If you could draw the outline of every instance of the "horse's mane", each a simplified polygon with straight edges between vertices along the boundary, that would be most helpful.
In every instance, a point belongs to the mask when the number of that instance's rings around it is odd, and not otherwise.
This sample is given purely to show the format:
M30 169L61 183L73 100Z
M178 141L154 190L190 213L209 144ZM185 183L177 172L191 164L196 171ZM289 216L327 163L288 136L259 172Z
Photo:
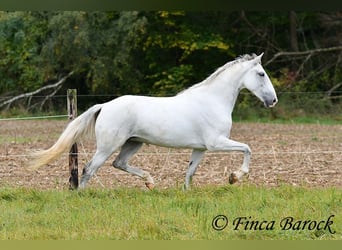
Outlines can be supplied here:
M242 55L236 58L235 60L231 61L220 67L213 73L204 80L204 82L207 82L212 80L218 76L221 73L232 66L242 62L248 61L253 59L258 55L254 54L250 54L252 55L246 54L244 55Z
M218 68L215 72L210 75L204 80L203 81L192 86L184 90L179 93L180 94L188 90L201 86L205 84L208 84L224 71L229 68L239 63L251 60L257 57L257 55L253 53L254 54L246 54L238 56L235 60L229 62Z

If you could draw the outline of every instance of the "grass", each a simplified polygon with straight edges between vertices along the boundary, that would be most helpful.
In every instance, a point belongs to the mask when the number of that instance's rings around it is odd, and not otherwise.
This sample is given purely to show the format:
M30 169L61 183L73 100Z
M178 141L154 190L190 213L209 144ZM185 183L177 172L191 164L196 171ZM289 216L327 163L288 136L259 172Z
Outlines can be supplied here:
M0 239L342 239L342 193L340 188L316 188L294 187L286 185L274 188L258 187L252 185L243 184L236 186L232 186L197 188L188 192L177 189L157 190L150 192L132 188L125 188L113 190L103 189L89 189L80 192L28 189L4 187L0 188ZM296 221L311 220L319 221L328 219L331 214L333 223L330 227L337 232L333 234L327 229L282 230L280 224L281 219L292 216ZM274 221L274 228L270 230L264 230L244 229L245 225L239 226L238 230L234 230L233 220L239 217L245 217L250 221ZM218 215L225 215L228 219L228 224L226 228L220 231L215 231L212 226L213 218Z
M25 137L14 136L6 135L0 135L0 145L6 143L13 143L17 144L26 143L33 141L33 138Z

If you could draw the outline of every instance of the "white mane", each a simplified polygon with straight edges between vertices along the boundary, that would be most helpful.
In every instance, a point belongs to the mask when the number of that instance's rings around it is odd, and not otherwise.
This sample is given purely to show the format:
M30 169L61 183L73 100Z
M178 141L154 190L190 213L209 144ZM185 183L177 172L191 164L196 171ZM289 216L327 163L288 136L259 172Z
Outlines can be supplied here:
M258 56L254 53L250 55L248 54L242 55L238 57L234 60L229 62L218 68L215 72L210 75L204 80L203 81L192 86L184 90L179 93L180 94L188 90L196 88L205 84L210 84L212 81L213 80L224 71L229 68L239 63L247 61L254 59L254 58Z

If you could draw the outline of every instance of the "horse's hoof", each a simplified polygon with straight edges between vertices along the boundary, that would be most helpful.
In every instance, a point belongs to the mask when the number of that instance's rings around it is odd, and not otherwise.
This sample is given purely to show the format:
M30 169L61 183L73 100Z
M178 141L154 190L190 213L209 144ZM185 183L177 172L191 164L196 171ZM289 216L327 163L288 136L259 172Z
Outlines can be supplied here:
M150 190L153 190L154 188L154 184L152 183L147 182L145 183L146 187Z
M229 183L232 184L236 183L238 180L238 178L235 173L231 173L231 175L229 177Z

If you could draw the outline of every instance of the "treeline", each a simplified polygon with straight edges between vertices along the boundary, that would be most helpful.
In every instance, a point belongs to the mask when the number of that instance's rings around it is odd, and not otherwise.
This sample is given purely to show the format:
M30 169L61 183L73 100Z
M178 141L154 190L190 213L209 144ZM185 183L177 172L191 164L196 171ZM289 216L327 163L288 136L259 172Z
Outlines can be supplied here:
M342 12L250 12L240 11L230 12L218 11L196 12L140 11L83 12L79 11L35 12L0 12L0 104L14 96L31 92L56 83L64 79L63 83L53 88L42 89L39 93L49 97L59 93L65 94L67 88L76 88L81 95L99 95L103 94L116 96L131 94L170 96L187 87L204 79L218 67L242 54L264 52L263 63L278 91L322 92L333 100L338 100L342 86L341 64L342 60ZM5 104L2 108L12 106L24 101L26 105L33 105L33 100L26 100L33 95ZM44 109L44 105L37 106Z

